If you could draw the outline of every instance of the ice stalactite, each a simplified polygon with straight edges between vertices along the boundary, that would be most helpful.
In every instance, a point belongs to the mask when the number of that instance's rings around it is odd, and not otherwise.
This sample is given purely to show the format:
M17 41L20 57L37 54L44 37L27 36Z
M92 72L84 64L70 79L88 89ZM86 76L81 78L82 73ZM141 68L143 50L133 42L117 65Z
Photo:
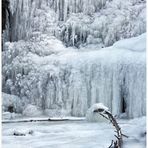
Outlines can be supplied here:
M13 24L12 33L12 40L15 41L22 39L28 39L34 30L35 29L37 29L33 25L35 22L35 20L34 20L37 14L41 15L44 13L48 15L48 11L54 10L56 13L56 15L51 17L56 17L57 19L57 21L62 21L66 22L66 21L70 15L70 14L75 13L81 13L79 12L86 13L90 13L91 9L88 8L89 5L92 5L92 7L97 6L95 1L91 1L87 0L88 1L80 0L41 0L43 1L37 0L15 0L11 0L10 3L10 10L13 18L11 23ZM103 2L103 5L106 0L102 1L98 0L97 1L99 4ZM50 22L50 20L45 20L48 25L48 21ZM42 28L40 31L43 32ZM43 10L47 12L46 13L44 12L43 11Z
M40 36L40 34L45 33L50 36L53 35L64 42L68 46L74 46L78 47L82 45L93 44L97 44L103 47L112 45L116 41L125 38L136 36L145 32L146 21L144 15L145 17L145 1L141 1L127 0L127 4L119 0L118 1L114 0L110 1L111 0L41 0L12 0L10 1L11 23L12 25L10 29L10 33L11 41L25 40L29 40L33 37ZM111 12L115 10L113 15ZM132 5L133 1L136 2ZM130 9L127 8L130 7Z

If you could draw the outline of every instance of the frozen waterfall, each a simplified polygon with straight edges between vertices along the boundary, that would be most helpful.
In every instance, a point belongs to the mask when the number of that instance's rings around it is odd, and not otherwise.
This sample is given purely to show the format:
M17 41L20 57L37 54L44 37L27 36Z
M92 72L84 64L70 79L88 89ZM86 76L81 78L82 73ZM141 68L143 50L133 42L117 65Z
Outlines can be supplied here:
M54 38L43 42L40 47L36 42L35 46L33 43L20 41L15 43L7 43L3 55L3 80L4 82L3 91L11 94L18 95L22 100L26 104L30 103L38 106L44 110L51 109L56 110L65 109L69 115L80 116L84 116L88 108L95 103L101 102L107 106L112 112L114 114L126 113L130 118L145 115L146 111L146 75L145 52L145 34L141 35L141 36L130 39L121 41L110 47L92 51L80 51L70 48L66 48ZM125 41L131 46L129 48L125 43ZM57 45L53 44L55 39ZM140 47L138 49L134 47ZM14 52L18 54L16 56Z

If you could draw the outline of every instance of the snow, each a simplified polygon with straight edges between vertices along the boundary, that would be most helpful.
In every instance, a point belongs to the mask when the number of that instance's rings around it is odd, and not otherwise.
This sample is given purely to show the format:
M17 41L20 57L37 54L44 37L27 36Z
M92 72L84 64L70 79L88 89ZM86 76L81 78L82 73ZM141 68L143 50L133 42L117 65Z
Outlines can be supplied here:
M92 113L93 112L98 109L101 109L107 111L109 110L106 106L105 107L103 103L96 103L98 104L94 104L90 109Z
M89 123L85 121L70 121L72 122L61 121L60 123L58 122L47 122L19 123L15 123L3 124L2 134L3 134L2 140L3 148L17 147L21 147L22 148L27 146L33 148L43 147L46 148L52 147L53 148L57 147L60 148L70 148L68 147L75 148L91 148L89 147L98 148L104 148L108 147L111 143L111 140L115 139L114 134L114 129L111 124L107 123ZM124 134L125 134L130 137L129 138L125 138L123 139L125 148L133 147L136 148L145 148L146 146L146 138L144 134L146 130L146 118L144 117L140 117L142 118L138 118L130 120L119 120L119 123ZM17 132L26 134L26 136L15 136L13 135L14 131ZM28 135L29 131L33 131L33 135L29 134Z
M143 34L138 37L135 37L130 40L131 39L127 39L121 40L119 41L114 44L113 43L113 47L119 48L122 49L120 48L134 51L142 51L146 50L146 44L145 40L146 36L146 33Z
M13 112L14 113L7 112L3 112L2 115L2 120L7 120L5 121L9 120L12 121L10 120L16 119L22 117L22 114L15 113Z
M48 118L50 117L45 115L41 115L37 117L32 117L20 116L16 118L10 118L4 119L3 118L2 123L11 123L26 122L33 122L42 121L42 122L46 120L47 121L49 120L50 122L53 121L51 122L56 121L84 121L85 119L85 117L74 117L70 116L62 117L52 117Z
M87 121L94 122L98 121L101 122L107 122L107 119L103 117L98 113L96 113L93 111L100 109L104 111L109 111L109 109L101 103L97 103L93 105L88 109L88 110L86 114L86 117Z
M42 110L37 107L37 106L29 104L30 105L27 105L25 109L24 109L22 114L25 116L29 116L33 117L42 115L44 113L41 111Z

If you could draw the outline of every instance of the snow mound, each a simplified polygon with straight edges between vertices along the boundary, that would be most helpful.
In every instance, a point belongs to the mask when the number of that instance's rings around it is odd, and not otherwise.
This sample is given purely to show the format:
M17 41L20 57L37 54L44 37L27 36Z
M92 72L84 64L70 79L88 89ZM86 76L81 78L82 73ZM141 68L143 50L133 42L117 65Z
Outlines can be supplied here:
M100 112L105 111L109 111L109 109L101 103L97 103L93 105L88 109L88 110L86 114L86 117L87 121L92 122L107 122L107 119L101 116L98 112L93 112L96 110L100 110L98 109L103 110Z
M23 114L24 116L33 117L42 115L42 111L39 109L40 108L34 105L28 104L26 108L24 109Z
M126 49L134 51L145 51L146 49L146 33L145 33L141 35L140 36L131 38L132 39L127 39L121 40L117 42L114 44L113 43L113 47L115 47L121 49Z

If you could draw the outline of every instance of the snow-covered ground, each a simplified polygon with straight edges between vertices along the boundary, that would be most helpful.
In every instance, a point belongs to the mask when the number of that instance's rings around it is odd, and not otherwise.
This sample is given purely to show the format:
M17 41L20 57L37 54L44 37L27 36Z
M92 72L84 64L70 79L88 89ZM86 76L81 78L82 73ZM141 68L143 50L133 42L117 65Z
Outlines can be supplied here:
M107 123L101 123L97 122L93 123L85 121L59 121L57 122L39 122L17 123L11 123L3 124L2 127L2 133L3 135L2 140L2 144L3 148L58 148L106 148L111 144L111 140L114 140L114 129L111 124ZM124 148L145 148L146 146L145 134L146 128L146 120L145 116L140 118L136 118L131 120L120 120L118 121L122 129L123 133L130 137L128 138L124 138ZM13 133L19 133L26 134L26 136L14 136Z

